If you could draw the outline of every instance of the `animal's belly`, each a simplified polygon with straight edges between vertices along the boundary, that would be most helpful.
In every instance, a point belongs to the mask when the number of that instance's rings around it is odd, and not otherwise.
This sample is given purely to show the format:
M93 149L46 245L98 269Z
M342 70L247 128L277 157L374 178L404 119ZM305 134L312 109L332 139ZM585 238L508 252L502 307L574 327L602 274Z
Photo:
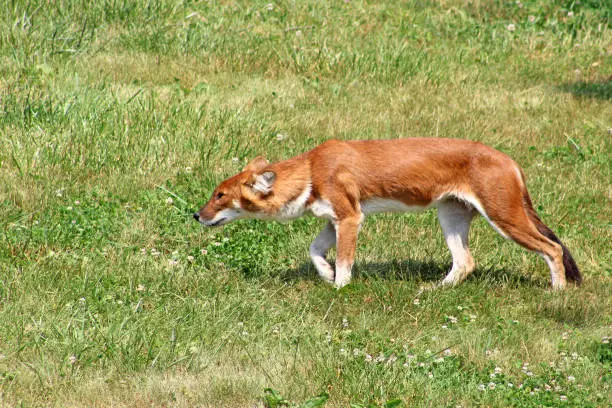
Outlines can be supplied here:
M425 205L408 205L399 200L378 198L372 198L360 202L361 210L364 215L383 212L412 212L425 210L430 207L432 203Z

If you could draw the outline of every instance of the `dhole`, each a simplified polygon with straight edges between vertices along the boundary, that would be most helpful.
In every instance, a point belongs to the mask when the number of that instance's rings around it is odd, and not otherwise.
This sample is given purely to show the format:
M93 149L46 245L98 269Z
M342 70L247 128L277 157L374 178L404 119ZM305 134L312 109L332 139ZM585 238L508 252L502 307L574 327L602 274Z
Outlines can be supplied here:
M526 188L524 174L517 164L506 155L478 142L450 139L428 138L410 138L391 140L351 141L330 140L308 152L287 160L271 164L261 156L252 160L242 172L222 182L214 191L210 200L193 217L206 226L217 226L242 218L258 218L276 220L294 219L306 213L330 220L310 246L310 256L321 278L340 288L350 282L357 237L365 216L372 213L390 211L412 211L437 206L439 220L453 260L452 268L441 284L454 285L465 279L476 267L468 247L468 234L471 221L476 214L482 215L499 234L542 256L550 268L552 287L558 290L566 286L566 280L581 284L580 273L569 251L536 214ZM324 256L333 245L338 246L335 272Z

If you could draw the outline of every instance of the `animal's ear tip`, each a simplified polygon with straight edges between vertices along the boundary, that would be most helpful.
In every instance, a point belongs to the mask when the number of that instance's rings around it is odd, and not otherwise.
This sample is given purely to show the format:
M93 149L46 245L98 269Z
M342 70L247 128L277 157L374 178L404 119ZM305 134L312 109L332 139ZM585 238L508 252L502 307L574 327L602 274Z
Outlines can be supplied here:
M249 161L249 162L245 168L244 170L247 171L255 171L263 169L263 168L269 164L268 160L263 156L258 156Z

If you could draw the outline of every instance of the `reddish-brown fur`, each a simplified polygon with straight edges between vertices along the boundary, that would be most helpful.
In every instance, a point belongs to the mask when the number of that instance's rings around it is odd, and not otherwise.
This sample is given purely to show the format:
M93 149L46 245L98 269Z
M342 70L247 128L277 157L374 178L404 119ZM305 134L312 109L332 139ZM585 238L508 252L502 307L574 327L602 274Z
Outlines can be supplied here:
M566 274L569 279L579 282L581 277L567 250L541 221L533 209L526 189L522 172L516 163L506 155L481 143L463 140L427 138L370 141L344 141L330 140L308 152L287 160L271 164L261 157L254 160L241 173L221 183L214 192L213 197L197 214L202 220L212 220L220 210L239 202L239 207L254 215L273 217L308 188L309 192L305 205L306 210L321 199L330 203L333 209L332 221L337 237L337 264L348 264L349 275L354 256L357 236L363 217L360 204L369 199L390 199L412 206L423 207L446 200L455 201L465 206L467 212L478 210L502 233L526 248L541 253L550 264L554 287L564 287ZM263 194L255 188L256 177L266 173L274 177L271 193ZM219 200L213 198L220 192L225 193Z

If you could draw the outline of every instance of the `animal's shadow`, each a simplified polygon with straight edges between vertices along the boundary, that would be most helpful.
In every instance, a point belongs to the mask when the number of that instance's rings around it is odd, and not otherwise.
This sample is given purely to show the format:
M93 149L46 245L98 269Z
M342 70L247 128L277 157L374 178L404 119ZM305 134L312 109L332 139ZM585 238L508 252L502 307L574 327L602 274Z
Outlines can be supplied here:
M450 270L450 264L409 259L407 260L394 260L386 262L368 262L364 263L356 262L352 270L352 278L388 280L397 280L421 282L437 282L442 280ZM489 268L477 267L467 280L495 285L511 283L512 284L533 287L547 287L548 282L538 276L526 276L511 268L494 266ZM304 262L297 267L280 273L280 277L283 281L290 282L305 280L320 280L313 264L309 262Z
M581 81L563 84L557 88L563 92L570 93L579 98L594 98L604 100L612 100L612 77L598 82L591 82Z

